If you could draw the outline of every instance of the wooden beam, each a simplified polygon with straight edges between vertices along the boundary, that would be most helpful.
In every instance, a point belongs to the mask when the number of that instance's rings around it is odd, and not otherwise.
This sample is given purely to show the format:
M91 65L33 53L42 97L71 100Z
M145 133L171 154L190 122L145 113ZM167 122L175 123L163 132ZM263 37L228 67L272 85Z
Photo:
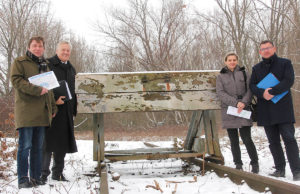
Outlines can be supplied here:
M104 161L104 122L103 114L101 113L97 113L93 114L93 160L96 161L101 162L99 161Z
M285 193L294 194L300 194L300 186L298 185L292 184L282 181L252 173L247 172L224 166L210 162L207 162L200 159L187 159L191 162L201 167L204 161L205 165L205 170L214 170L219 176L224 177L224 176L228 177L234 182L240 185L242 181L245 181L249 186L249 187L254 189L257 191L261 192L265 192L267 187L268 187L272 194L287 194Z
M177 151L178 153L178 149L176 148L137 148L139 149L123 150L113 150L105 151L105 154L126 154L143 153L150 153L167 152L173 152Z
M202 157L203 154L201 153L152 153L148 154L142 153L141 154L123 155L105 155L105 158L111 161L111 162L127 160L156 160L160 159L177 158L185 158L198 157Z
M191 150L194 142L194 139L198 131L198 127L202 119L203 114L203 111L193 111L192 117L191 120L188 131L186 138L184 142L184 149L189 150Z
M133 93L125 93L103 94L101 98L95 94L77 94L78 104L78 113L97 113L120 112L134 112L157 111L165 111L188 110L201 110L216 109L220 109L220 102L217 97L215 91L210 91L188 91L166 92L155 92L147 93L149 92Z
M100 172L99 171L100 179L100 193L103 194L109 194L108 182L107 177L107 170L106 165L105 163L101 163L99 170Z
M101 96L102 94L117 93L132 93L150 91L175 91L202 90L211 89L215 88L216 84L216 77L219 73L219 71L211 70L212 71L207 70L205 71L173 71L165 72L167 71L155 72L117 72L95 73L85 74L87 73L78 73L76 76L76 81L75 85L76 89L76 93L80 93L97 94Z

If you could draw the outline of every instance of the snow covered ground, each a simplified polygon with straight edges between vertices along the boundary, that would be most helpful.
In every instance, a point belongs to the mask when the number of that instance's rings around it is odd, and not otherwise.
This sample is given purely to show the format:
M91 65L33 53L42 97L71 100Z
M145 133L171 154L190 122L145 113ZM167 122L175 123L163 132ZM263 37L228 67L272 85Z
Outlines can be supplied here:
M187 165L182 161L177 159L169 159L165 160L160 160L150 161L144 160L120 162L112 163L108 164L108 181L110 190L110 194L129 194L144 193L159 194L161 192L148 186L155 186L155 182L158 183L163 192L167 194L172 193L176 190L175 194L195 194L199 193L212 194L220 193L225 194L250 194L259 193L247 187L247 184L237 185L233 183L227 178L220 178L213 172L207 172L203 177L199 171L199 167L193 166L187 169L182 167ZM65 176L71 182L60 182L49 179L46 185L35 188L18 190L17 183L16 164L12 165L11 169L7 169L7 174L10 174L9 181L0 179L0 193L41 193L45 194L56 193L68 193L72 194L93 193L99 193L100 177L96 176L94 170L97 164L92 159L92 141L84 140L77 140L78 149L78 153L72 154L68 154L65 161ZM265 176L274 171L272 157L270 153L264 131L262 128L253 127L252 135L259 154L260 174ZM116 141L110 141L106 143L106 150L123 149L144 148L147 146L142 142ZM220 140L222 152L224 156L226 166L234 167L228 137L226 136ZM245 171L250 171L250 161L245 148L243 144L241 144L243 162ZM292 175L287 163L286 172L286 177L280 179L295 184L300 185L300 181L292 181ZM173 142L150 142L153 144L163 147L172 147ZM299 128L295 130L298 143L300 146L300 131ZM112 181L112 174L120 175L120 179L116 181Z

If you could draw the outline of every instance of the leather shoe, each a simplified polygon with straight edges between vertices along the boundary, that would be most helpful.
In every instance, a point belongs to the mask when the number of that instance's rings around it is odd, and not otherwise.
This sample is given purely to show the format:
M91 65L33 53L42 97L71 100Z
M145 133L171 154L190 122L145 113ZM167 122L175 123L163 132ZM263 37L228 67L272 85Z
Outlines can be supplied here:
M55 180L60 181L64 181L68 182L68 180L63 176L65 175L62 174L58 175L52 175L52 179Z
M33 185L34 186L38 186L47 184L45 183L47 182L40 180L42 179L38 180L34 179L31 178L30 180Z
M285 170L276 170L276 171L268 175L275 177L285 177Z
M34 186L32 182L31 182L27 179L26 181L18 184L18 188L20 189L25 188L32 188Z
M47 177L49 176L43 175L42 175L40 180L46 183L47 181Z

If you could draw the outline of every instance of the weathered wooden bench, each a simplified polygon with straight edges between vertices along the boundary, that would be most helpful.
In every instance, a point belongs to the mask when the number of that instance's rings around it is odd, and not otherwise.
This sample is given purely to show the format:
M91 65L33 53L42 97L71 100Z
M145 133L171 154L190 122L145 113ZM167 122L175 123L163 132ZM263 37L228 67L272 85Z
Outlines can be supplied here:
M220 103L217 98L216 93L216 78L218 71L176 71L172 72L136 72L81 74L76 75L76 92L78 96L78 113L89 113L93 114L93 130L94 134L93 147L93 160L98 161L101 179L101 193L108 193L107 182L107 177L104 159L112 161L127 160L174 158L187 158L204 156L208 154L210 159L223 164L223 157L220 150L215 115L215 110L220 109ZM186 138L184 144L184 149L180 150L176 149L166 148L123 150L105 152L104 147L104 122L103 113L128 112L165 111L182 111L194 111L192 117ZM205 138L201 137L204 132Z

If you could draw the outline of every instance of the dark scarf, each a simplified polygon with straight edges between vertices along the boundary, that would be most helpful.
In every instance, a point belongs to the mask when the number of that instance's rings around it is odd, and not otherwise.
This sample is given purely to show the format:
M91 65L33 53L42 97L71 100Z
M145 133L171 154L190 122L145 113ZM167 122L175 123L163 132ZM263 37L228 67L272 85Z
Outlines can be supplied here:
M47 65L46 61L44 57L40 57L40 58L36 56L28 50L27 49L26 55L36 63L37 63L39 69L39 73L42 73L47 71Z
M277 57L276 52L274 55L269 58L262 58L262 59L264 63L265 64L269 64L270 65L274 62Z

